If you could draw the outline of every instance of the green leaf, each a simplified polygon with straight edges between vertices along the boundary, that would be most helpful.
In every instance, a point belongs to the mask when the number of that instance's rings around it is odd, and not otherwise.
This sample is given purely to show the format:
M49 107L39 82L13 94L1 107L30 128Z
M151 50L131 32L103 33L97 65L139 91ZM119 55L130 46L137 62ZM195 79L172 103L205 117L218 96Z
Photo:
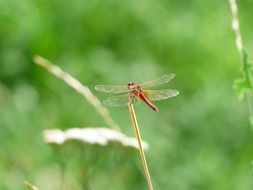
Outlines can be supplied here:
M252 91L251 85L249 83L246 79L245 77L237 79L234 82L233 86L235 90L239 93L239 99L243 99L246 92Z

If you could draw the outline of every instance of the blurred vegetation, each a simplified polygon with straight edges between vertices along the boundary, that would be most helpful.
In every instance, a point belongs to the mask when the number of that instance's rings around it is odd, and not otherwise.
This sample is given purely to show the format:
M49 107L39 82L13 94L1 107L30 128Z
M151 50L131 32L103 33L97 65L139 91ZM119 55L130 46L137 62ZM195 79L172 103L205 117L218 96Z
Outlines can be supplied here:
M147 158L155 189L198 190L230 190L234 189L248 190L253 188L252 164L253 154L253 135L249 126L246 102L238 100L237 94L232 87L234 79L239 77L240 59L234 43L234 34L231 29L231 15L228 1L203 1L199 0L185 1L181 0L175 1L156 0L138 1L97 0L87 1L75 0L71 1L13 0L6 1L0 0L0 190L15 190L26 189L23 181L27 180L42 190L60 189L60 167L52 148L43 142L42 133L43 129L56 128L66 129L71 127L100 126L105 127L103 121L93 108L80 96L62 82L33 63L32 58L36 53L49 59L74 76L93 90L96 84L123 84L129 81L145 81L170 72L176 73L176 78L166 87L177 88L181 95L166 101L156 102L161 112L155 113L144 105L135 107L143 139L149 142L151 148L147 152ZM129 153L127 161L118 168L111 167L108 171L103 167L97 167L97 162L91 158L89 165L96 167L93 183L94 189L102 189L107 185L110 190L147 189L138 153ZM244 44L248 49L249 59L252 60L253 50L253 19L253 0L239 1L239 16ZM110 108L110 113L121 127L122 132L134 137L127 108ZM95 147L91 152L113 167L118 153L122 156L121 152L112 147L113 156L103 155ZM70 189L81 189L74 172L66 174L72 185ZM102 100L106 95L93 91ZM69 153L76 150L70 148Z

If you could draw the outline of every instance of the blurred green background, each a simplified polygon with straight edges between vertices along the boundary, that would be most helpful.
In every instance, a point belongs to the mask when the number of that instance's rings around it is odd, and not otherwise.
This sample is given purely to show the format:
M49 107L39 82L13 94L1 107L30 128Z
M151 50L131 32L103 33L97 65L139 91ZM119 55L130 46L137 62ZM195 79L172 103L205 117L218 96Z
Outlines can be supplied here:
M67 129L73 127L84 127L89 126L102 127L107 126L94 109L78 94L57 78L33 63L33 56L37 54L47 58L88 86L101 100L108 95L94 91L95 84L123 84L129 81L143 82L173 71L177 77L163 88L177 88L181 94L175 98L155 103L161 112L155 113L145 105L136 106L136 111L143 139L151 145L146 154L155 190L215 190L250 190L253 186L252 166L253 154L253 134L249 126L246 102L238 100L238 96L232 87L234 79L239 77L240 59L234 43L234 34L231 30L231 15L228 0L203 1L199 0L185 1L181 0L173 1L159 0L155 1L81 0L54 0L50 1L36 0L0 0L0 190L15 190L26 189L22 181L27 180L36 185L42 190L60 189L60 166L54 149L43 142L42 134L43 130L53 128ZM100 158L99 164L94 158L87 161L90 168L96 168L90 182L93 189L128 190L147 189L139 156L137 151L122 153L118 147L112 147L104 153L96 148L90 150L90 154ZM250 56L253 54L253 0L239 0L239 14L243 39ZM122 131L129 136L134 136L127 108L109 108L112 117L120 126ZM69 189L83 189L75 175L83 166L79 163L67 170L65 176ZM117 166L113 165L121 154L128 154L127 159ZM74 155L76 148L69 148L69 153ZM99 167L106 164L110 167ZM76 156L77 161L81 157Z

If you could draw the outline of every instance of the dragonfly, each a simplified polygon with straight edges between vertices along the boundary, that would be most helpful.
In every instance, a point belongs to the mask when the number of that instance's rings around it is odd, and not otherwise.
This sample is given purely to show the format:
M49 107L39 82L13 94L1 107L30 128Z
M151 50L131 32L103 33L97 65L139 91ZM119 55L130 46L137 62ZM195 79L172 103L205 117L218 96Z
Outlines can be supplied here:
M142 101L143 102L147 104L151 109L157 112L158 108L151 102L154 101L162 100L173 97L179 94L179 92L175 89L170 89L150 90L146 90L146 88L149 88L167 83L172 80L175 76L175 73L165 74L155 79L145 82L138 84L134 82L129 82L125 85L96 85L95 88L96 90L107 93L111 93L120 94L118 95L112 96L105 99L103 102L104 105L113 107L126 106L130 103L130 104L134 104Z

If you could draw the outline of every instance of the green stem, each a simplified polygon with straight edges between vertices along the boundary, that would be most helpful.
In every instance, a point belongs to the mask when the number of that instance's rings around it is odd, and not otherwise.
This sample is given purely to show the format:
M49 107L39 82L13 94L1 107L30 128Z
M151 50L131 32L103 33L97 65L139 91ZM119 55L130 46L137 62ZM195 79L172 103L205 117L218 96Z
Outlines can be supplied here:
M242 57L241 59L243 67L243 72L245 76L245 78L249 88L252 89L252 83L250 77L250 71L249 66L247 53L245 49L243 47L243 50L241 52L241 57Z

